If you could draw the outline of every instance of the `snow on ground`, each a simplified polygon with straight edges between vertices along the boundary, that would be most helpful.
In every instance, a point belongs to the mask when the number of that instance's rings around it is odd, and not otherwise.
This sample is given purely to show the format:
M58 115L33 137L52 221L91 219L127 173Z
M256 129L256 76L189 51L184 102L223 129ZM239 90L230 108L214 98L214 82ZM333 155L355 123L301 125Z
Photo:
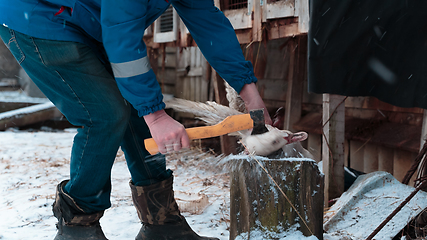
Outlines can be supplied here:
M56 221L51 212L51 206L54 200L55 188L58 183L69 176L69 159L75 128L59 132L30 132L9 130L0 134L0 240L29 239L53 239L56 233L55 225ZM174 171L175 178L174 187L177 197L185 193L203 194L208 197L209 205L199 214L182 213L194 230L201 235L217 237L221 240L229 239L229 183L228 174L219 172L219 167L214 165L216 159L211 155L194 150L174 155L170 155L168 161L168 167ZM112 182L113 186L111 199L112 207L106 211L104 216L101 220L101 224L107 237L112 240L134 239L141 225L132 203L128 182L130 177L123 154L119 152L112 171ZM283 239L296 240L315 240L315 237L304 237L299 231L292 231Z
M36 240L53 239L56 233L55 224L57 220L53 217L51 209L54 198L56 184L69 177L69 161L72 142L76 131L72 129L56 132L39 132L17 131L11 129L0 134L0 240L38 239ZM230 204L228 175L221 172L216 159L211 155L193 150L168 156L168 167L174 171L175 180L174 185L175 194L183 214L193 229L201 235L217 237L221 240L229 239L228 228L230 224L229 208ZM123 154L119 152L112 170L112 182L113 186L111 199L112 207L106 211L104 216L101 220L101 224L107 237L112 240L134 239L141 225L137 216L136 211L132 204L128 182L130 177ZM0 92L0 102L25 102L44 103L49 100L27 97L23 92ZM185 196L191 193L193 197L206 196L209 202L206 208L194 211L186 205ZM283 240L316 240L316 237L304 237L301 232L294 229L287 232ZM330 233L323 236L325 240L339 240L345 237ZM265 240L260 236L254 231L250 236L250 240ZM366 224L379 224L378 219L373 223L368 220ZM243 233L238 239L248 239ZM377 201L378 206L384 207ZM406 222L408 219L399 219Z
M21 91L0 91L0 101L3 102L16 102L41 103L45 103L50 101L46 98L38 98L30 97L20 90Z

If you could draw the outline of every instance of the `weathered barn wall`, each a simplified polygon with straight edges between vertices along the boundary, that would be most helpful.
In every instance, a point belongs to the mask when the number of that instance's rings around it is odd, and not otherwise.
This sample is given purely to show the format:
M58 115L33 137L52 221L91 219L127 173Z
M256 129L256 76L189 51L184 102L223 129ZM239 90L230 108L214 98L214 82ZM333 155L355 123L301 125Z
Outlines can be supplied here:
M375 98L371 97L350 97L345 101L346 113L346 120L345 165L359 171L367 173L375 171L386 171L392 173L395 178L401 181L408 170L416 156L420 146L421 131L423 115L423 110L418 108L401 108L382 102ZM322 137L320 119L322 112L320 105L321 95L312 94L305 92L303 108L305 115L301 121L297 124L297 129L309 132L308 149L315 155L320 156L321 151L321 141Z
M316 160L321 160L322 151L321 146L322 141L321 122L309 115L315 113L322 115L322 94L311 94L307 92L306 68L303 64L297 63L299 55L307 46L296 40L300 39L301 33L295 30L296 34L280 34L281 29L285 33L292 30L300 22L294 17L288 17L272 19L265 18L261 10L262 24L253 24L248 28L235 29L245 57L253 63L256 76L259 81L257 86L272 116L279 107L289 108L294 107L300 112L302 119L289 127L295 130L303 130L309 132L309 139L305 142L306 146L313 154ZM366 172L381 170L391 172L398 178L410 166L419 146L415 141L419 142L423 117L423 109L408 109L398 108L369 97L352 97L345 100L346 134L344 145L345 149L345 165ZM167 71L172 69L168 54L166 56L165 66L162 70L162 56L158 57L158 77L165 93L170 93L178 97L199 101L211 100L210 94L215 87L211 87L212 79L209 67L199 67L201 63L206 63L194 46L185 48L175 48L175 73ZM294 85L302 82L306 85L302 89L302 97L298 100L298 93L292 99ZM176 42L167 46L183 46L183 43L195 44L190 37L184 42ZM365 132L372 133L382 130L373 138ZM253 16L258 23L260 15L255 14ZM158 49L161 56L162 44ZM285 118L290 116L281 116L283 123ZM259 11L256 4L255 12ZM291 90L287 89L291 83Z
M178 72L176 85L175 94L178 97L194 101L202 102L206 102L209 98L210 79L209 70L210 66L208 66L207 62L203 55L198 47L189 47L182 49L177 47L177 70Z

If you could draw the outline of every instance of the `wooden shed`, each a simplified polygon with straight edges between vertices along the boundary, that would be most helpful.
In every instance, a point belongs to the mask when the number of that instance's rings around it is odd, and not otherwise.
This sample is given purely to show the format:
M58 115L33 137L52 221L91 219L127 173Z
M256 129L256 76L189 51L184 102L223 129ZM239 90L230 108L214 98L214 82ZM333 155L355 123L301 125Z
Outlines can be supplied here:
M325 200L339 197L344 190L344 166L366 173L380 170L390 172L400 181L410 167L418 152L422 138L425 134L424 110L419 108L399 108L372 97L348 97L325 94L324 95L307 93L307 37L309 18L309 5L307 0L215 0L215 4L224 12L234 27L246 59L252 61L256 76L259 80L257 86L271 114L275 113L278 108L283 107L283 128L295 131L303 130L309 133L308 141L303 144L314 156L316 161L323 160L325 175ZM153 24L153 30L147 31L146 41L151 49L157 75L165 93L196 101L215 100L223 104L227 104L222 82L200 53L195 43L175 12L172 8ZM163 28L170 23L168 36L159 28Z

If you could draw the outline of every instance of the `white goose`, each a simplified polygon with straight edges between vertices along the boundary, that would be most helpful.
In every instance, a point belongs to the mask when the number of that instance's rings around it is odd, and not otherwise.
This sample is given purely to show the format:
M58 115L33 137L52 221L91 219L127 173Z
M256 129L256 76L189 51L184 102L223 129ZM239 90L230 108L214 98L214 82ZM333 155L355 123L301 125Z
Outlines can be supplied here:
M307 140L308 134L304 132L293 133L287 130L281 130L275 127L266 124L268 132L256 135L251 135L249 130L241 131L229 135L237 135L243 144L250 153L261 156L268 156L272 154L275 154L274 158L279 157L311 157L311 154L301 146L300 141ZM220 122L229 116L234 115L241 114L246 111L244 103L235 90L233 89L226 83L227 98L229 102L230 107L219 104L215 102L207 101L206 103L198 102L177 98L173 98L167 101L166 102L166 107L174 109L175 111L191 113L204 122L209 125L214 125ZM284 150L277 153L280 149Z

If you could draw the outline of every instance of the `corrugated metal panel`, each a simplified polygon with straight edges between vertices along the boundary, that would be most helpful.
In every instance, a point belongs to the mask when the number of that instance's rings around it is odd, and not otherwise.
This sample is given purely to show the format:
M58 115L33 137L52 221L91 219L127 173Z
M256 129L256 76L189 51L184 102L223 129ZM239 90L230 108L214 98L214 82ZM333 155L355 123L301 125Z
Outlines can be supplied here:
M183 76L178 79L179 83L176 96L182 98L194 101L204 102L208 100L208 85L209 83L206 78L206 60L198 47L189 47L182 50L180 54L181 56L180 60L180 64L182 68L186 68L188 72Z

